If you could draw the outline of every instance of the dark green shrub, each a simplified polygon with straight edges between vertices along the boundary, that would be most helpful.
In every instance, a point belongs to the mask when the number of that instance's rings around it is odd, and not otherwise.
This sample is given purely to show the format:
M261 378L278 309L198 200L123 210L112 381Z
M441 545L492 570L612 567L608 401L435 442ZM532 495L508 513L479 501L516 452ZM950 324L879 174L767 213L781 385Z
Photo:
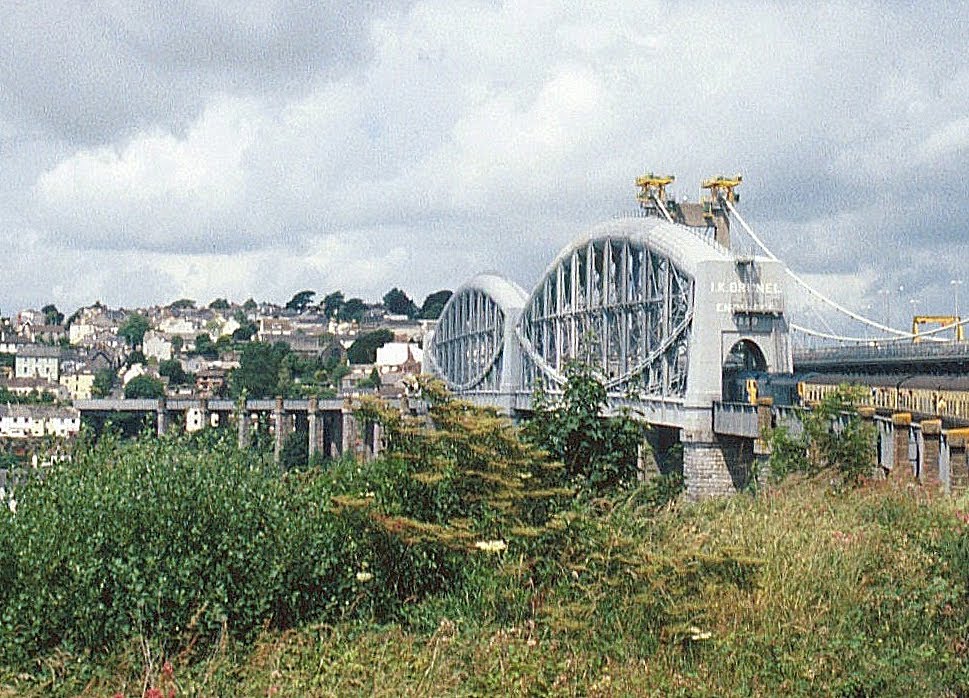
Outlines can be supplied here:
M572 361L566 368L567 381L560 400L540 391L535 396L535 413L524 429L525 437L534 445L547 451L551 456L565 465L565 476L581 489L599 493L628 485L637 477L639 447L645 447L646 425L625 415L606 418L602 416L607 403L606 389L590 365Z
M766 436L771 445L770 467L772 478L778 479L795 472L811 475L827 472L837 475L842 482L853 487L872 474L875 463L875 431L872 425L864 422L856 412L861 396L856 387L842 385L803 415L803 432L796 436L783 426L773 430Z
M54 467L44 481L34 480L17 491L17 515L0 517L0 547L4 552L5 597L0 620L0 659L21 659L58 646L99 651L136 635L177 644L195 637L213 638L225 631L244 638L268 622L281 626L347 612L357 551L369 548L366 529L357 531L327 508L328 482L317 473L303 478L281 478L268 458L237 450L230 439L145 438L122 442L109 434L96 445L80 447L72 464Z

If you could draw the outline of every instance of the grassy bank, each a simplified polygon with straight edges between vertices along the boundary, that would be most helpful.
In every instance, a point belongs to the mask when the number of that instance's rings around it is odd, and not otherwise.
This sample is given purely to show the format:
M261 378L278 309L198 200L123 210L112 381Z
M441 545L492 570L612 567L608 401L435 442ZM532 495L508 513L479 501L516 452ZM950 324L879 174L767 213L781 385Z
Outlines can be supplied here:
M541 574L514 546L496 554L493 567L472 574L479 587L464 586L457 595L443 593L412 604L399 622L379 624L363 617L262 633L251 645L228 639L162 656L158 647L133 641L98 659L61 651L2 675L0 695L141 695L146 685L175 690L177 695L792 695L962 695L969 689L967 578L969 574L969 527L960 502L932 496L916 487L879 483L837 494L818 482L790 481L773 491L656 512L638 503L636 493L571 508L552 563L562 574Z

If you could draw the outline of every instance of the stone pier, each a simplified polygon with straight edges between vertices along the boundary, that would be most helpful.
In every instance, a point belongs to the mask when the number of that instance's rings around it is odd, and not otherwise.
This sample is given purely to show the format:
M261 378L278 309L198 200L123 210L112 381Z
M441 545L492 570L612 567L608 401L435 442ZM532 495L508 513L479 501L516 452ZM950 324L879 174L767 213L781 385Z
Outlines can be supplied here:
M940 458L942 423L941 419L926 419L921 422L921 429L923 440L923 449L922 466L919 473L919 478L923 484L939 486L940 482Z
M893 460L891 476L896 478L903 477L908 478L914 475L911 463L909 459L909 449L910 427L912 420L912 413L894 413L892 417L893 447Z
M163 397L158 399L156 410L156 430L158 436L162 436L167 432L169 420L166 404L166 399Z
M750 484L754 469L754 439L717 435L711 431L683 429L681 433L681 441L683 445L683 472L687 499L694 501L709 497L733 494Z

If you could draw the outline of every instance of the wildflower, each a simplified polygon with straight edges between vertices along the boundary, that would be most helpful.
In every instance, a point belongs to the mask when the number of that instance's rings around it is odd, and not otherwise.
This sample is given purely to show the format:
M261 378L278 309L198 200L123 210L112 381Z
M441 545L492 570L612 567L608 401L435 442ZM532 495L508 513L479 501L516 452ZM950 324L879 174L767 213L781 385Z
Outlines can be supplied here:
M174 672L172 664L166 660L162 667L162 673L166 676L170 678L172 677Z
M688 630L691 634L690 637L691 640L697 641L709 639L712 637L712 633L708 631L703 631L699 628L695 626L691 626Z
M357 581L362 582L368 582L373 578L373 574L369 572L365 571L360 571L356 573L356 577Z
M507 544L502 540L494 540L490 541L476 541L474 547L485 552L493 553L502 552L507 548Z

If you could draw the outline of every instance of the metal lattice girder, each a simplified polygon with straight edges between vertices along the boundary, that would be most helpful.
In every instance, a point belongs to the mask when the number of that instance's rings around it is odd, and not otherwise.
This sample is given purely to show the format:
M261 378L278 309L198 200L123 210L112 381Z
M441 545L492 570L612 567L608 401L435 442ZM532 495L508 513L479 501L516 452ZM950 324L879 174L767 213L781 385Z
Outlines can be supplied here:
M529 390L539 382L564 383L563 368L572 359L592 361L604 375L609 392L682 397L686 389L687 367L686 357L691 328L694 280L661 251L650 246L648 237L603 232L568 247L548 269L523 310L516 332L523 349L521 386Z
M514 283L498 275L484 274L476 277L456 291L444 308L428 344L427 355L431 370L445 380L451 390L460 393L486 391L498 391L506 380L506 345L512 336L508 325L516 321L526 298L524 291ZM517 371L517 357L511 361Z

